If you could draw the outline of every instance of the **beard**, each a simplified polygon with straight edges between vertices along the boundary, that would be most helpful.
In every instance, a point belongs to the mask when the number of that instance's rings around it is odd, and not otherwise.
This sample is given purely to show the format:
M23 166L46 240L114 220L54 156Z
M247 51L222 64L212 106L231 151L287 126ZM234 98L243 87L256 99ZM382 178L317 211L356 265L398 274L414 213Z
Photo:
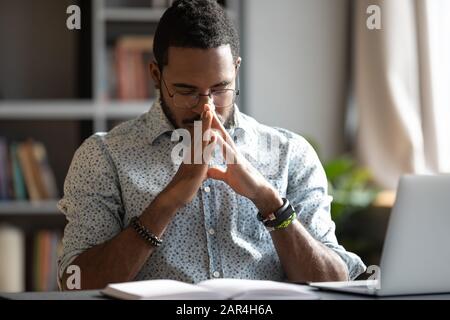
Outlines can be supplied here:
M158 94L159 102L164 113L170 122L171 122L175 129L178 129L179 127L176 122L175 117L165 102L164 97L163 99L162 94Z
M159 94L159 102L164 113L168 119L176 129L185 126L193 125L194 121L201 121L201 115L198 115L190 119L183 119L181 125L177 123L175 116L168 105L166 103L162 94ZM225 129L229 129L234 123L233 118L234 120L234 115L235 109L233 104L230 111L225 115L225 117L220 114L216 112L217 117L224 127Z

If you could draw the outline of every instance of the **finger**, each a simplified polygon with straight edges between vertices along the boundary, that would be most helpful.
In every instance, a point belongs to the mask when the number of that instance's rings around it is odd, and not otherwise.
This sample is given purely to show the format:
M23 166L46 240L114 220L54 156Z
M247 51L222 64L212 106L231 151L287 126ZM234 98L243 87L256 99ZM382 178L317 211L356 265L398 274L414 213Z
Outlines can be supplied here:
M211 178L217 180L226 181L226 172L224 169L217 167L212 167L208 169L207 174L208 178Z
M232 164L236 164L237 162L237 154L235 150L223 139L221 135L217 135L217 144L222 147L221 148L223 156L227 165Z
M204 147L203 154L203 159L205 164L207 164L209 163L211 159L216 146L217 138L217 136L213 134L210 141L207 146Z
M205 110L202 114L202 133L203 137L202 138L203 142L203 146L207 145L209 143L212 136L211 133L211 127L213 115L208 105L207 105Z
M209 135L207 138L207 141L204 141L204 133L210 131L212 116L208 105L204 105L204 110L201 115L201 124L197 121L195 122L194 127L193 135L191 139L191 155L194 164L203 164L203 150L207 145L210 139Z
M224 139L228 142L233 149L235 149L235 146L233 140L226 130L221 122L218 117L215 111L213 111L212 114L213 119L212 120L212 128L218 129Z

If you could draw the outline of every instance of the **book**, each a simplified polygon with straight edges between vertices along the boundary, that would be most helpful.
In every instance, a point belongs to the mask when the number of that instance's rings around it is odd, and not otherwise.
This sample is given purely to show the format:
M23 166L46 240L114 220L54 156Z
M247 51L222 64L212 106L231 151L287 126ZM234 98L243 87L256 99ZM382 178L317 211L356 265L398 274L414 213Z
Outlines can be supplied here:
M288 300L313 300L318 299L317 295L310 291L307 287L295 284L264 280L225 279L216 279L206 280L196 284L190 284L174 280L149 280L111 284L101 291L104 295L118 299L129 300L275 300L279 299Z
M37 174L38 174L35 161L32 150L32 142L30 141L19 144L18 149L18 154L19 160L24 176L25 184L31 201L36 201L43 200L38 180Z
M58 290L57 277L57 262L58 252L59 246L61 242L61 235L57 232L53 232L55 231L51 232L51 245L49 259L49 274L48 281L47 285L48 291L53 291Z
M29 195L31 201L35 201L46 200L50 198L49 193L46 187L45 183L42 169L40 164L37 158L35 153L34 146L35 142L31 139L30 139L25 142L19 144L17 151L20 165L23 172L26 188Z
M6 141L7 140L2 137L0 137L0 200L7 200L8 198L8 164L7 145Z
M27 199L27 193L24 179L17 152L18 144L14 141L10 146L10 155L12 163L12 172L13 176L12 178L14 190L15 198L17 200L21 200L23 201Z
M42 250L41 237L39 231L38 233L34 235L33 242L32 241L33 246L32 267L32 287L33 291L41 291L40 285L41 281L42 257L43 259Z
M0 227L0 292L20 292L25 290L25 235L23 231L10 225L2 224Z
M42 170L35 153L34 147L36 142L32 139L28 139L25 143L26 152L30 162L32 170L32 174L33 174L40 200L44 200L49 199L48 191L45 186L43 174Z
M46 191L46 193L50 199L56 199L60 196L57 188L56 181L54 174L49 164L49 162L46 149L43 143L39 142L34 142L33 145L34 156L38 164L42 178L43 186Z
M57 290L57 257L58 247L61 237L59 233L52 230L40 230L33 236L32 275L32 287L33 291L53 291Z
M13 161L10 147L7 144L6 148L7 160L7 192L8 200L16 199L17 198L14 187L14 174Z
M153 37L149 36L123 36L117 40L114 53L115 59L115 82L117 93L117 98L121 100L144 100L154 96L154 88L151 82L148 65L153 59L152 49L153 47Z

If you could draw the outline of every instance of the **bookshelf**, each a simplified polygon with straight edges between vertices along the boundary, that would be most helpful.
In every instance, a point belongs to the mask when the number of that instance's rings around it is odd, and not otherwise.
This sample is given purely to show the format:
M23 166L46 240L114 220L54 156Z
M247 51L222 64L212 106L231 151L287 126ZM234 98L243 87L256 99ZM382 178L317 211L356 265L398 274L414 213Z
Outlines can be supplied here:
M37 216L46 215L60 215L61 213L56 209L57 200L47 200L40 202L20 201L16 201L4 202L0 203L0 216L12 215L16 216L26 216L33 215Z
M107 129L107 121L111 119L115 120L120 119L131 119L147 111L153 102L153 100L142 102L137 101L129 102L110 101L96 102L89 100L82 100L78 101L74 100L56 101L49 100L47 101L22 101L0 102L0 120L11 120L15 121L26 120L92 120L92 132L105 131L96 129L103 128Z
M5 52L0 52L0 70L15 70L7 78L0 75L0 137L5 137L8 143L25 141L29 137L44 144L47 150L49 164L54 173L59 196L62 196L64 180L74 153L84 140L95 132L108 131L116 124L139 116L150 108L154 100L153 96L135 99L121 99L111 94L110 80L116 71L111 60L111 53L115 53L118 39L129 36L152 36L165 9L162 5L172 1L138 0L79 0L71 1L80 6L82 15L81 31L70 31L65 28L67 2L56 0L46 0L33 11L28 8L29 0L18 0L7 4L0 3L0 20L9 19L8 10L23 12L23 16L10 21L12 32L0 32L0 42L9 43L14 39L21 39L26 45L12 43ZM57 289L48 287L36 289L35 250L36 237L44 230L61 235L65 224L65 217L56 208L58 198L39 201L15 200L0 200L0 226L11 226L23 233L25 262L23 287L17 290L40 290ZM224 5L240 31L240 6L240 0L224 0L218 2ZM25 67L37 62L43 66L31 71ZM0 270L8 268L7 262L0 260ZM33 30L43 30L37 37ZM159 7L153 7L157 2Z

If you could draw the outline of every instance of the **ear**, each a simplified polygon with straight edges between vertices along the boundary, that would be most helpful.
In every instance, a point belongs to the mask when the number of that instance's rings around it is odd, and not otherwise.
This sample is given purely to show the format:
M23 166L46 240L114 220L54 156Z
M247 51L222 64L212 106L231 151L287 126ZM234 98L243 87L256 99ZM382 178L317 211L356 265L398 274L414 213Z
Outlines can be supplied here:
M235 63L236 68L238 71L240 67L242 62L242 58L240 57L238 57Z
M151 62L149 66L150 72L150 74L154 82L155 86L155 88L160 89L161 75L161 73L157 64L154 60L153 62Z

